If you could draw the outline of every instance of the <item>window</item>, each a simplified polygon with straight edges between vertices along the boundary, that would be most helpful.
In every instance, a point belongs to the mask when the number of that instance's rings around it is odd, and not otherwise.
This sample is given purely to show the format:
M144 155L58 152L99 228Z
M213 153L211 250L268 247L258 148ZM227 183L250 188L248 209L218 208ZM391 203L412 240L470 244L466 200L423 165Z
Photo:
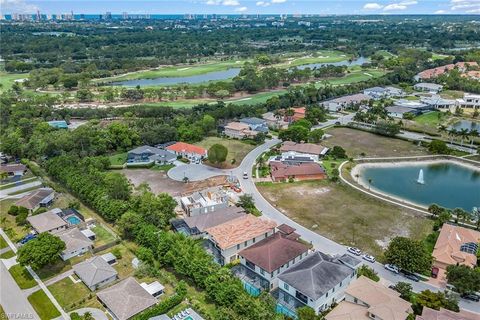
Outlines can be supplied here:
M284 289L288 291L289 289L289 285L286 283L284 283Z
M342 287L343 283L343 282L344 281L340 282L340 287Z
M308 297L301 293L297 291L296 292L295 297L301 301L306 304L308 303Z
M264 236L266 239L268 237L268 233L265 233Z
M260 268L260 274L263 275L264 275L264 270Z
M328 291L325 296L326 297L328 297Z
M256 241L256 239L254 237L252 241L253 241L254 244Z
M244 247L247 247L248 241L245 241L244 243Z
M240 244L237 244L237 250L240 250Z
M252 270L255 270L255 264L254 264L251 262L247 260L246 261L246 266Z
M358 303L358 299L356 298L354 298L354 303Z

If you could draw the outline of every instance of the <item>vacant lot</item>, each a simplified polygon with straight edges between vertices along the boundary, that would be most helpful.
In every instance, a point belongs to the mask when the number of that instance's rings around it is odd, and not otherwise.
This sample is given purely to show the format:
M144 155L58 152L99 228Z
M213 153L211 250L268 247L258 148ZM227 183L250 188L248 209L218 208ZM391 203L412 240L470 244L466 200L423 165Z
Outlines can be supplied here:
M406 156L411 156L424 155L428 154L427 150L423 147L419 147L410 142L398 139L390 138L359 130L347 128L333 128L326 131L333 136L328 138L321 143L328 147L332 147L336 145L343 147L346 150L349 157L358 157L363 153L368 157Z
M51 285L47 287L59 303L67 312L76 309L86 301L93 298L93 295L90 295L90 290L81 282L75 283L68 277Z
M8 214L9 208L19 199L5 199L0 201L0 217L1 221L0 224L1 228L3 228L5 232L13 242L17 242L22 238L28 233L28 229L24 226L19 226L15 221L15 216Z
M432 222L424 217L418 216L411 212L370 197L347 186L326 181L312 181L308 182L288 183L283 184L259 183L258 187L263 196L285 214L302 225L337 242L347 245L353 245L380 258L383 250L391 239L396 236L408 236L417 239L421 239L431 231Z
M200 181L185 183L170 179L164 171L149 169L124 169L120 171L126 176L135 187L137 187L142 183L148 184L152 192L158 194L164 192L168 193L174 197L211 187L219 186L224 184L226 180L226 176L219 176Z
M212 145L216 144L220 144L226 147L228 151L227 159L224 164L221 165L222 168L232 168L237 167L248 153L255 148L255 146L238 140L230 139L225 139L217 137L208 137L200 142L195 144L208 150Z

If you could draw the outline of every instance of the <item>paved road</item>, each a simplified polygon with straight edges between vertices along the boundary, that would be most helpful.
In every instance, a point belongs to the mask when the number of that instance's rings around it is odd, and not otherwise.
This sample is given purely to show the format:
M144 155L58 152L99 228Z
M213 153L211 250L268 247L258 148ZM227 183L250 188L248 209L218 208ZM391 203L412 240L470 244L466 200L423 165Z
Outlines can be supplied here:
M42 185L42 182L37 180L37 181L26 183L18 186L0 190L0 199L7 197L9 194L18 192L24 190L32 188L38 186Z

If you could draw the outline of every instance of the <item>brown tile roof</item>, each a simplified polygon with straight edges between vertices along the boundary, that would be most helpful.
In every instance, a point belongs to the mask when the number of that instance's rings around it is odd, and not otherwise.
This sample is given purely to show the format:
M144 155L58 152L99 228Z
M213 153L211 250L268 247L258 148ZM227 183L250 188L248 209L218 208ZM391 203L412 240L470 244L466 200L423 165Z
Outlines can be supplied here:
M23 197L17 201L15 203L16 206L20 206L28 209L31 210L38 206L41 202L44 199L54 192L53 189L49 188L40 188L27 195Z
M365 277L363 276L351 283L345 291L345 293L359 300L360 300L359 304L363 303L367 305L364 309L364 313L366 314L370 313L375 315L375 318L379 318L383 320L403 320L412 312L410 303L400 298L400 293L385 287L381 284ZM335 315L340 315L341 313L335 311L336 307L332 312L331 316L325 318L328 320L332 320L345 319L335 317Z
M422 315L416 315L416 320L479 320L480 316L479 314L468 312L462 309L459 313L455 312L441 308L439 310L435 310L427 307L423 307Z
M457 264L457 263L469 266L473 266L476 265L477 257L473 254L467 253L459 250L462 244L474 242L475 243L480 243L480 232L462 227L450 225L451 224L444 224L441 230L433 251L434 260L441 263L449 265Z
M286 224L282 224L277 227L277 230L287 235L293 233L296 229Z
M250 127L246 124L239 122L230 122L225 126L226 130L227 128L231 130L237 131L250 130Z
M304 153L309 154L320 155L325 148L326 147L324 147L320 145L308 143L298 143L290 141L285 141L280 148L280 151L284 152L295 151L293 152Z
M128 319L142 311L156 304L157 300L144 289L133 277L130 277L116 284L97 293L97 296L108 309L113 312L117 319L122 320Z
M452 70L456 67L464 71L467 66L477 66L479 65L475 62L458 62L454 64L450 64L438 67L437 68L427 69L419 73L418 76L422 79L428 79L436 77L443 74L448 71Z
M226 249L238 244L269 232L275 228L276 224L274 221L266 219L259 218L249 214L235 219L219 225L205 230L218 245L222 249Z
M297 241L286 238L279 233L275 233L274 235L264 239L253 245L239 252L239 255L270 273L279 268L300 255L308 251L308 247L304 244Z
M276 161L270 161L271 170L271 174L274 179L285 179L290 177L294 177L298 178L308 176L318 176L326 174L324 170L318 163L303 163L291 165L286 164Z

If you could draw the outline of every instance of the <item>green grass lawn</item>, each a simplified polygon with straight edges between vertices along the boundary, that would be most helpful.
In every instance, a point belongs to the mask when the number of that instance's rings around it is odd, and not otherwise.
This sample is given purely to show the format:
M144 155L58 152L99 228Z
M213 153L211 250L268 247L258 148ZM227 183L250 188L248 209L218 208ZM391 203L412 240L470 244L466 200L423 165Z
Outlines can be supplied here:
M26 268L21 266L17 264L17 265L12 266L9 270L10 273L17 283L21 289L26 289L31 288L37 285L36 281L33 278L27 270Z
M43 320L48 320L56 318L60 316L60 313L53 304L47 296L43 291L44 290L40 290L35 292L28 297L28 300L39 316Z
M10 207L18 199L5 199L0 201L0 212L1 226L10 239L14 242L18 241L25 236L28 232L28 228L24 226L18 226L15 221L15 216L10 215L7 213ZM3 237L0 241L4 241Z
M149 79L161 77L183 77L199 75L211 72L221 71L236 67L241 68L246 60L228 60L226 61L220 61L201 64L191 65L174 66L162 67L156 70L141 71L124 75L102 79L97 79L98 82L132 80L135 79Z
M248 97L228 100L225 101L226 104L231 103L235 105L242 105L247 104L252 105L262 103L264 103L269 99L275 96L278 96L286 93L288 91L286 90L277 90L279 91L265 92L261 92Z
M442 112L438 111L432 111L434 112L429 112L416 117L414 119L417 123L426 125L435 126L439 125L440 124L444 114Z
M191 108L194 106L207 103L207 104L214 103L217 101L213 99L178 99L180 100L172 101L161 101L161 102L143 103L138 105L145 106L161 107L182 108Z
M318 88L327 84L336 86L337 85L346 85L359 82L365 81L370 79L379 77L383 76L386 72L381 70L375 69L355 70L347 74L343 77L327 79L320 81L316 82L315 86Z
M199 142L195 144L208 150L212 145L216 144L220 144L226 147L228 150L227 160L225 162L222 166L224 168L232 168L237 167L248 153L255 148L255 146L241 141L240 140L220 138L218 137L208 137ZM235 159L235 163L231 164L233 159Z
M91 229L96 235L96 244L94 245L98 246L106 244L111 242L115 240L115 237L109 232L101 225L97 223L95 227Z
M284 67L288 68L307 64L320 63L329 63L338 62L350 59L351 55L346 54L340 51L326 50L321 50L310 56L305 56L296 58L292 57L281 63L274 65L274 67Z
M109 156L109 159L111 163L111 165L122 165L126 163L127 159L127 152L123 152L123 153L116 154Z
M8 318L4 310L3 309L3 308L0 304L0 320L7 320Z
M394 236L406 236L421 240L431 231L432 221L400 207L394 206L355 190L346 185L324 180L289 183L257 183L258 188L262 194L272 205L297 222L314 231L344 245L353 245L375 256L381 261L383 250Z
M7 241L1 236L0 237L0 249L6 248L8 245ZM3 224L2 227L3 229Z
M14 80L26 78L28 77L28 74L9 73L5 72L0 72L0 92L6 91L10 89L12 86L14 82Z
M8 251L0 255L0 259L9 259L15 256L16 254L11 250Z
M71 278L66 278L53 284L47 287L50 291L57 300L60 305L68 312L83 306L86 301L91 299L95 297L90 291L82 282L76 283L72 282Z

